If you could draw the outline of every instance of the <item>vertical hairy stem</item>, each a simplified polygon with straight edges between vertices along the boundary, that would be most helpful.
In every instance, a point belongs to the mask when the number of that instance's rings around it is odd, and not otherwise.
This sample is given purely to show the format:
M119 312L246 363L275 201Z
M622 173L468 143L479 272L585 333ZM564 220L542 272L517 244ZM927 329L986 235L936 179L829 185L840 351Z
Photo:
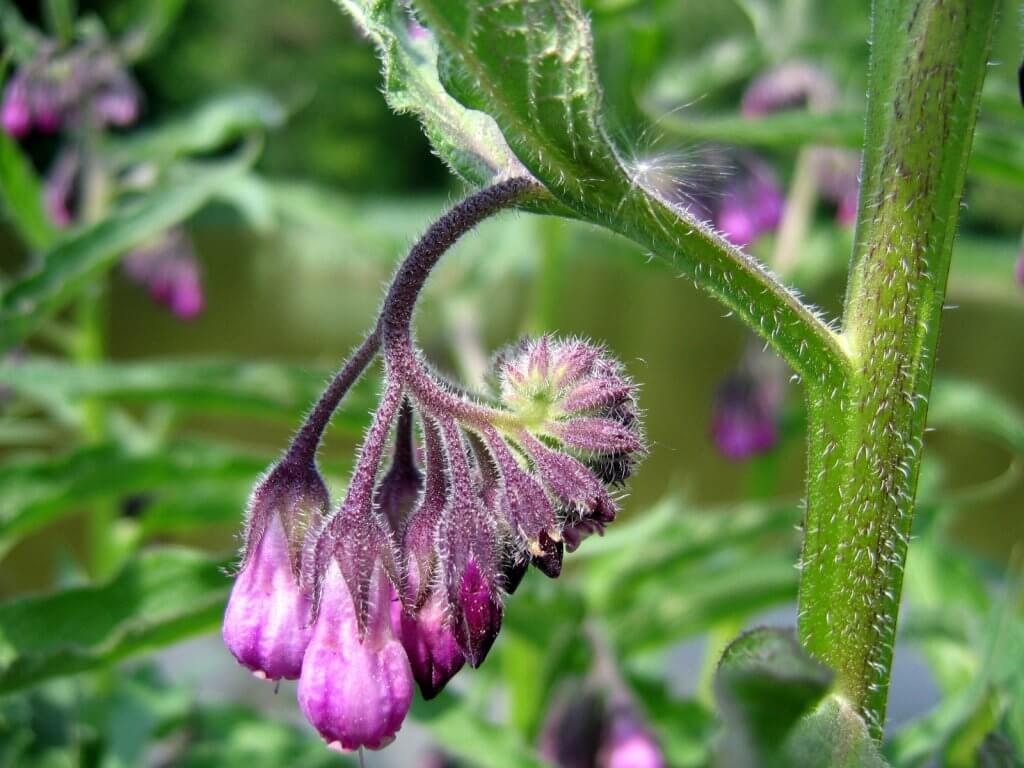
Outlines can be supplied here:
M805 646L836 670L841 693L862 713L878 738L883 724L903 571L909 537L943 300L960 200L994 20L996 0L876 0L871 75L860 215L844 316L844 340L853 365L845 383L836 388L809 384L810 438L809 487L800 597L800 631Z

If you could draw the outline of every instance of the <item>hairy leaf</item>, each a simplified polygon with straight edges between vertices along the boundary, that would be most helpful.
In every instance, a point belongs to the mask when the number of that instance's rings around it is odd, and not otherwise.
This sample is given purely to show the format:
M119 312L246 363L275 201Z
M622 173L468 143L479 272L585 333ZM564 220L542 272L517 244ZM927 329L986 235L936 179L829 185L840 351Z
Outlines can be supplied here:
M455 173L473 185L483 186L505 177L524 175L525 170L510 150L493 120L486 114L468 109L451 97L440 84L437 71L437 46L432 36L421 28L414 27L412 17L403 5L395 0L336 0L355 20L375 44L382 60L386 95L389 104L396 112L416 114L435 151Z
M782 765L777 751L801 718L815 708L827 693L832 682L832 673L805 653L790 630L759 628L742 635L725 649L715 676L715 694L726 727L722 746L725 764L737 766L759 766Z

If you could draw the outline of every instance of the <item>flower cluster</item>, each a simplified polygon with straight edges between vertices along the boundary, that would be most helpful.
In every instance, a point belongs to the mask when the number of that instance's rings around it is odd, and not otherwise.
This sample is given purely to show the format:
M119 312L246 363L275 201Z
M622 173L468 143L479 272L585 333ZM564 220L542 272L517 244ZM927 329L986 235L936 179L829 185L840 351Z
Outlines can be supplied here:
M429 370L412 341L411 324L416 300L433 266L455 241L484 219L536 190L531 178L512 178L472 195L440 218L416 244L394 277L375 329L333 379L299 431L283 461L258 485L250 506L242 565L225 614L224 642L240 662L265 678L298 677L299 707L332 748L381 748L394 737L409 710L414 682L426 699L436 696L467 661L473 667L483 662L500 630L504 595L513 593L531 563L548 576L560 574L563 554L613 520L618 508L607 487L624 483L644 449L634 386L603 349L587 342L546 337L517 345L496 359L492 397L471 396ZM341 504L329 514L327 494L316 469L316 452L327 423L350 387L382 349L385 385Z
M66 52L60 52L54 43L45 41L33 59L20 67L7 83L0 108L0 122L7 133L16 138L23 138L34 130L46 133L55 133L67 123L89 122L107 126L125 126L134 123L138 116L141 104L141 92L123 64L117 51L103 41L91 39Z

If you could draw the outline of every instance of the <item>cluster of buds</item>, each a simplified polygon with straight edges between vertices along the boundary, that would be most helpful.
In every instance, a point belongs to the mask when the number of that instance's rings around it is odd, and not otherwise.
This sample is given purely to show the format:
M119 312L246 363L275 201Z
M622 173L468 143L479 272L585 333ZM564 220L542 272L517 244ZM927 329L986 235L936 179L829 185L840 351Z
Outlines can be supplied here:
M7 83L0 108L0 122L7 133L16 138L24 138L34 129L44 133L55 133L68 123L87 122L119 127L135 123L141 104L141 92L124 65L117 51L104 41L89 40L63 53L50 41L43 43L34 58L19 68Z
M343 749L380 748L393 738L409 709L414 681L426 699L436 696L466 662L475 667L484 661L501 627L504 595L513 593L531 564L550 578L560 574L563 555L616 518L617 504L611 492L626 480L645 449L635 397L637 388L602 347L583 341L545 337L520 343L496 358L491 396L473 397L431 372L414 346L409 328L415 301L431 267L458 236L529 189L529 181L511 180L465 200L430 229L395 276L377 328L321 399L281 465L264 480L253 497L241 570L225 616L224 640L239 661L267 678L298 677L299 707L330 745ZM383 392L341 505L330 515L313 462L320 433L347 387L375 355L382 345L385 373ZM295 649L303 645L301 665L295 666ZM278 544L263 544L270 534L278 536ZM295 490L294 477L302 477L301 491ZM277 529L265 520L281 519Z

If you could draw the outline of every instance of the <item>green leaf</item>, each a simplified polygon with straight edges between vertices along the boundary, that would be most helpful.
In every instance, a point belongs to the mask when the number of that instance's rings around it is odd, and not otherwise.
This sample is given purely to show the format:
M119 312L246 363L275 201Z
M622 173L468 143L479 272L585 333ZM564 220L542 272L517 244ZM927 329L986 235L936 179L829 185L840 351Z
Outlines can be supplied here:
M743 634L726 648L717 669L714 684L716 698L725 726L723 741L723 764L738 766L767 766L779 763L778 749L802 717L814 709L828 692L834 676L827 668L810 658L800 646L791 630L760 628Z
M438 698L425 703L417 697L412 704L412 715L418 723L427 728L438 745L453 757L464 759L471 765L480 768L544 768L549 764L537 757L533 749L515 736L515 732L483 719L478 712L451 692L445 691Z
M981 385L966 380L944 377L935 380L928 408L928 421L931 426L972 432L997 440L1018 456L1024 456L1024 415L1017 406Z
M28 357L12 361L0 361L0 384L28 399L54 407L77 403L86 398L125 402L168 403L189 410L211 410L255 416L277 416L292 419L302 415L316 400L330 376L328 372L275 363L210 360L149 360L137 362L111 362L90 366L77 365L62 360L39 357ZM356 433L366 426L376 392L373 379L364 379L350 392L332 421L333 425Z
M11 461L0 466L0 485L4 490L0 503L0 557L6 554L15 543L28 534L67 516L93 500L118 498L132 494L179 486L182 482L252 480L269 464L269 458L248 455L210 444L182 442L139 454L116 445L101 445L81 449L59 458Z
M0 193L7 216L19 234L31 249L41 249L50 244L54 237L54 232L43 206L43 191L38 177L31 163L14 140L5 133L0 131Z
M73 588L46 595L19 598L0 604L0 692L11 692L46 680L100 667L128 656L147 652L215 628L220 621L230 582L221 569L222 564L198 553L184 549L168 548L143 553L106 584Z
M113 163L125 166L145 162L164 162L180 157L214 151L257 130L269 130L280 126L285 120L285 111L277 101L266 93L255 90L241 90L217 96L186 114L172 118L156 126L121 137L109 139L103 148Z
M721 300L764 337L805 377L833 381L848 363L844 351L826 324L757 262L736 249L688 213L662 197L658 189L658 168L649 163L624 161L605 130L601 110L601 92L594 67L592 42L587 18L574 0L517 0L499 3L458 0L418 0L415 4L440 42L442 79L449 92L467 106L493 116L515 154L558 201L577 217L605 226L632 239L669 262Z
M510 150L493 120L484 113L467 109L448 94L439 81L437 69L437 47L431 35L410 32L411 17L403 4L394 0L336 0L353 18L375 44L382 61L387 102L396 112L416 114L434 149L456 174L474 186L486 186L501 178L524 175L524 169Z
M254 147L250 146L229 159L192 166L169 183L119 207L107 218L92 226L68 235L44 254L37 269L14 283L0 301L0 350L9 349L24 339L46 318L70 301L89 279L112 265L122 253L192 215L228 180L245 170L255 159Z
M5 45L12 51L14 59L19 63L24 63L34 58L36 51L42 40L42 33L26 21L16 5L7 0L0 0L0 27Z

